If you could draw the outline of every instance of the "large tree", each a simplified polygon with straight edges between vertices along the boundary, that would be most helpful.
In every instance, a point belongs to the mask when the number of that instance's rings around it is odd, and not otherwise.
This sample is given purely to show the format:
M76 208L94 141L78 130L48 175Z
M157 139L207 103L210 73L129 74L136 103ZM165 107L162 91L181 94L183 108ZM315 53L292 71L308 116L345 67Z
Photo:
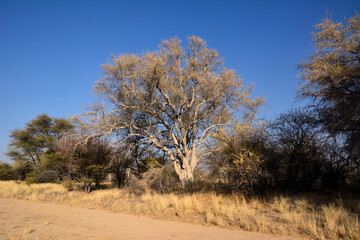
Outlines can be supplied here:
M189 37L187 48L183 48L179 39L175 38L163 41L158 50L137 55L133 54L122 54L118 57L112 56L110 63L103 65L104 77L95 83L95 91L103 99L102 103L94 105L88 115L91 121L97 121L101 123L96 134L125 133L126 137L138 136L143 143L165 153L172 162L176 172L184 186L185 182L193 180L193 172L203 155L198 150L209 137L214 130L227 125L232 121L235 113L244 119L252 118L263 101L261 97L254 99L250 97L252 91L251 87L244 86L243 81L233 70L225 68L217 50L208 48L205 41L197 37Z
M298 67L301 71L301 87L298 94L303 98L312 100L314 102L313 106L318 110L321 121L324 127L332 136L336 136L347 150L349 159L350 157L353 163L359 162L360 156L360 144L358 140L360 137L360 17L358 13L353 17L348 19L344 22L335 22L328 18L323 19L316 27L313 37L313 44L316 49L313 54L304 60Z

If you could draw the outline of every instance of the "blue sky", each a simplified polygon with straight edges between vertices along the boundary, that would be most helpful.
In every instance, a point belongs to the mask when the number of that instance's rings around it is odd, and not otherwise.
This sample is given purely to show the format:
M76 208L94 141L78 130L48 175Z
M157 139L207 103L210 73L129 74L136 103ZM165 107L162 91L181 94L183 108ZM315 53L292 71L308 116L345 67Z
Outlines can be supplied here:
M83 111L83 107L93 101L92 86L101 74L100 64L108 62L110 54L129 53L139 53L149 50L155 50L162 40L174 36L185 40L187 36L196 35L206 40L210 47L218 50L225 59L225 65L241 74L246 83L255 83L255 95L262 95L266 98L267 108L260 113L263 118L270 119L294 106L295 92L298 82L295 66L300 63L301 59L311 54L312 50L310 33L317 22L330 13L334 20L341 20L345 17L350 17L360 10L360 1L341 0L293 1L245 1L194 1L79 1L30 1L0 0L0 160L9 161L5 155L11 129L24 128L24 124L44 112L53 117L66 117Z

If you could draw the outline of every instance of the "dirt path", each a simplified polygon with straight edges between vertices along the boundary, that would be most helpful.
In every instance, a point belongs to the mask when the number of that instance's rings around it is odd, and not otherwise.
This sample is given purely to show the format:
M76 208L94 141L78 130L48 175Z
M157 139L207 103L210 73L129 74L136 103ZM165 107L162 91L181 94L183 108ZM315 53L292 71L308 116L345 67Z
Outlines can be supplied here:
M142 239L173 240L179 239L186 240L217 240L221 239L226 240L234 239L243 240L278 240L293 239L286 237L278 237L270 235L234 230L230 230L184 223L155 220L150 218L110 212L102 210L72 207L47 203L43 203L14 199L4 199L0 198L0 239L59 239L57 240L70 239L74 240L81 239L89 240L93 239L108 240L118 239L125 240Z

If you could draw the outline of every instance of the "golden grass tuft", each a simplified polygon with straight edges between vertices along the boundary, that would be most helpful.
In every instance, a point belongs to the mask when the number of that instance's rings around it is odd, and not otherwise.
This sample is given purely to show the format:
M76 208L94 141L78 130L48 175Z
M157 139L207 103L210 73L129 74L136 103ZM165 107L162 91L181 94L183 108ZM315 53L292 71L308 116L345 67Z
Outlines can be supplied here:
M358 233L359 227L359 223L358 216L354 214L351 214L347 211L341 206L335 206L334 203L326 206L322 206L322 210L324 221L324 227L329 233L329 237L333 239L343 238L344 239L351 239L360 238L359 231Z
M275 198L272 205L273 210L274 210L281 213L285 211L289 211L290 207L290 206L289 202L287 198L283 196L281 196L276 198Z
M298 198L294 199L282 196L265 200L256 198L248 199L241 195L231 196L225 196L212 193L177 194L159 194L151 192L147 192L139 196L122 189L99 190L88 193L77 191L70 192L61 185L55 184L33 184L29 185L9 181L5 182L0 182L0 197L25 199L33 201L49 201L62 204L92 208L99 208L118 212L150 216L160 219L177 220L196 223L257 232L269 233L314 239L345 239L360 240L360 230L358 210L360 200L339 200L336 204L316 205L305 198ZM50 222L45 222L46 226Z

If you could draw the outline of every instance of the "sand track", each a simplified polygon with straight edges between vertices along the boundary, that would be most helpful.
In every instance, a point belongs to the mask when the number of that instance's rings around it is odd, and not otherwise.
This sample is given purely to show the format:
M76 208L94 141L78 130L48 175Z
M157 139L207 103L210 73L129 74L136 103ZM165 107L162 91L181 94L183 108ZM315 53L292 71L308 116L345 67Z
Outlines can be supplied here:
M90 240L93 239L112 240L119 239L130 240L137 239L141 240L145 239L172 240L180 239L187 240L217 240L221 239L226 240L234 239L243 240L277 240L294 239L287 237L279 237L271 235L234 230L229 230L216 227L203 226L185 223L162 221L149 218L110 212L104 210L72 207L41 202L34 202L16 199L4 199L0 198L0 239L59 239L57 240L69 239L73 240L82 239Z

